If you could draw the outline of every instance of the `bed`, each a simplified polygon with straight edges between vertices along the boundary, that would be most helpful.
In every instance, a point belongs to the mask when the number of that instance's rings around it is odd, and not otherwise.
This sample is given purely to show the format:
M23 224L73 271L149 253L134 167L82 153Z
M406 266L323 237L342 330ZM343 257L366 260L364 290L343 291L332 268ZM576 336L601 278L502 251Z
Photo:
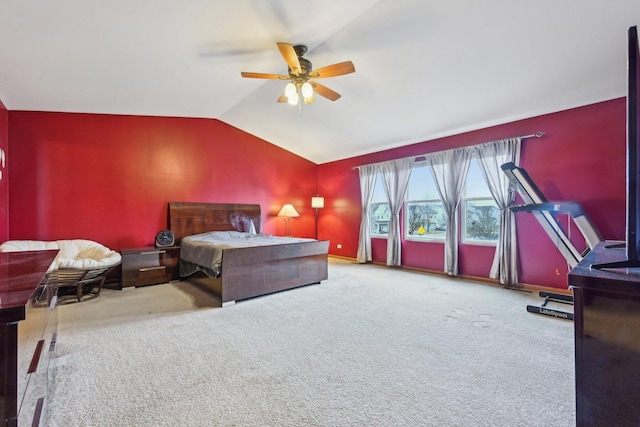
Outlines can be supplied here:
M181 279L195 275L198 283L205 286L220 297L223 306L234 304L236 301L320 282L328 277L327 261L329 245L329 241L319 241L312 239L295 239L270 236L261 236L261 213L260 206L256 204L230 204L183 202L170 202L169 207L170 227L176 242L181 247L180 266ZM236 241L232 244L228 241L221 246L215 247L216 236L210 232L218 232ZM210 239L212 258L203 260L202 247ZM246 245L237 243L244 238ZM199 258L192 255L200 252ZM214 259L217 255L221 256L219 260ZM261 243L255 244L263 237Z

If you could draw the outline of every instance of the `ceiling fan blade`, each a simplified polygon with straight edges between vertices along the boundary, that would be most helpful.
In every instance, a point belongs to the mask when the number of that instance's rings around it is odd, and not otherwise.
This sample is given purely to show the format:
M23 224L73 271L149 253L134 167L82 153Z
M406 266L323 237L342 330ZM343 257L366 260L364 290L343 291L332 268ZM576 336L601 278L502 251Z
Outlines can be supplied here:
M288 102L288 99L284 92L280 95L280 96L277 101L279 103L284 103Z
M338 76L355 72L355 67L351 61L348 61L339 63L320 68L309 73L310 78L324 78Z
M249 78L270 79L277 79L286 80L290 78L288 76L273 74L263 73L245 72L241 72L241 76L245 78Z
M277 45L288 66L290 70L291 74L296 75L300 74L301 70L300 62L296 53L292 45L287 43L278 42Z
M315 93L324 97L332 101L335 101L341 97L341 95L325 86L315 82L311 82L311 84L313 88Z

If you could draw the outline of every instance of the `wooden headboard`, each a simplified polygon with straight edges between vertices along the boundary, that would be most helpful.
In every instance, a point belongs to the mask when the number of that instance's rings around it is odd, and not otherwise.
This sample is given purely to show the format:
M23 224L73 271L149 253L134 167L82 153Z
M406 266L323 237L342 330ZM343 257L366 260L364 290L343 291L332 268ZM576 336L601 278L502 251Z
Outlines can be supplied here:
M205 232L233 230L249 232L252 221L256 232L261 233L261 215L260 204L233 204L211 203L181 202L169 202L169 208L170 228L174 235L177 244L186 236Z

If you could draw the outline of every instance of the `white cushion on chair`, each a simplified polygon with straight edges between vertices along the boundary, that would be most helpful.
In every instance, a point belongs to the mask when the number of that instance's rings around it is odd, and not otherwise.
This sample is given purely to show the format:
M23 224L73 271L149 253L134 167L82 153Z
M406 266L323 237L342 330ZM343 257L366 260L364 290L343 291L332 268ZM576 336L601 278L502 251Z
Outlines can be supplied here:
M86 269L104 267L115 265L121 262L121 255L117 252L110 249L96 242L89 240L76 239L72 240L45 241L25 240L12 240L4 242L0 246L0 252L28 251L57 249L60 251L49 270L50 271L60 268Z
M110 249L96 242L89 240L76 239L74 240L58 240L57 243L60 250L58 257L58 268L65 268L84 269L110 266L118 264L121 260L121 255L117 252Z
M0 245L0 252L30 251L58 249L58 243L54 241L47 241L25 240L11 240L5 242Z

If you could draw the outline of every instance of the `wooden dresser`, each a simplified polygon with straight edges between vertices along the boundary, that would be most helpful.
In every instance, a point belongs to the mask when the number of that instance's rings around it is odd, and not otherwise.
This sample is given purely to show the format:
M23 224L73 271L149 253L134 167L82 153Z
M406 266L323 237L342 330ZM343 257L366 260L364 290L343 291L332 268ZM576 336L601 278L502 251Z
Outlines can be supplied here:
M38 425L46 402L49 374L49 358L55 344L57 324L57 316L55 307L57 288L39 286L58 251L0 252L0 418L5 426L17 426Z
M604 242L595 247L569 274L569 284L574 292L575 334L576 420L578 426L640 426L640 268L601 270L591 269L590 265L624 260L624 249L608 249L604 246L612 244Z
M122 259L122 287L141 286L164 283L179 279L179 265L180 247L177 246L159 248L149 247L126 249L121 249Z

